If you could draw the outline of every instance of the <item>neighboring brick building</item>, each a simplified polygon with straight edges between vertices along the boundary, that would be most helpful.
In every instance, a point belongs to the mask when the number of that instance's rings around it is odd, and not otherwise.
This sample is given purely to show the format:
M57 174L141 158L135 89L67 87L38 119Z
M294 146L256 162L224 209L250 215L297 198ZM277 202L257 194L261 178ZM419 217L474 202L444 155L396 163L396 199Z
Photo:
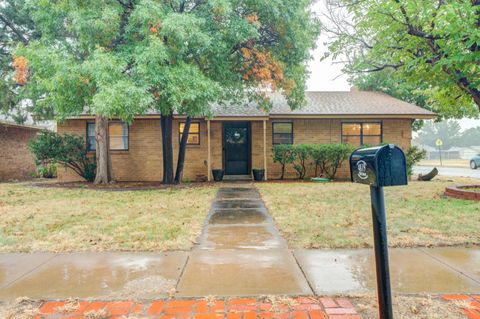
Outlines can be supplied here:
M394 143L405 149L410 145L412 134L412 123L414 119L434 119L435 114L382 93L372 92L306 92L307 106L298 110L290 110L285 100L278 94L273 97L274 108L267 113L258 109L254 104L217 107L213 118L199 118L192 120L186 158L184 176L194 181L197 175L209 175L211 169L222 168L227 175L250 175L252 169L265 167L269 180L280 177L280 165L272 162L272 144L277 143L349 143L355 145L366 144L375 145L383 142ZM162 153L160 119L158 113L136 117L131 125L116 121L111 121L110 140L113 167L115 178L121 181L159 181L162 177ZM57 124L58 133L74 133L84 136L93 152L94 140L94 117L86 115ZM180 115L175 117L173 128L173 137L179 141L182 123L186 117ZM63 180L79 179L73 172L59 168L59 178ZM349 175L347 163L341 169L337 177L344 178ZM297 176L291 166L286 173L286 177ZM178 151L178 143L174 143L174 155Z
M31 173L35 173L35 168L34 159L31 153L28 149L28 141L36 136L40 132L41 128L25 125L20 125L4 121L0 121L0 181L21 180L31 178Z

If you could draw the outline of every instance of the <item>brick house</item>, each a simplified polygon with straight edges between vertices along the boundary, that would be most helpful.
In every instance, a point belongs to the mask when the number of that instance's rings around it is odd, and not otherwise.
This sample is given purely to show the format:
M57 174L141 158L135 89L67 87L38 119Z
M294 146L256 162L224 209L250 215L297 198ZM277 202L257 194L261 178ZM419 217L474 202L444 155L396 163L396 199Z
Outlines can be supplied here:
M40 132L41 128L27 125L21 125L4 121L0 121L0 181L19 180L27 179L31 177L30 173L34 173L36 169L33 156L28 149L28 141L36 136Z
M352 91L350 92L306 92L307 105L301 109L291 111L282 95L273 95L273 109L268 113L258 109L255 104L223 106L216 106L212 118L193 118L188 141L184 177L194 181L198 175L204 175L211 179L211 169L223 168L226 175L250 175L253 168L265 168L268 180L280 177L280 165L272 162L272 145L279 143L349 143L353 145L369 144L373 145L385 142L397 144L404 149L409 148L412 137L412 122L416 119L435 119L435 114L419 107L378 92ZM162 154L160 120L159 114L153 113L136 117L131 125L115 120L110 121L109 133L112 162L115 178L120 181L159 181L162 177ZM94 117L85 115L67 120L57 125L58 133L73 133L85 136L86 142L90 150L94 151ZM179 115L174 117L173 129L174 137L179 141L186 117ZM74 180L79 178L66 169L59 169L59 178L63 180ZM341 178L348 177L348 164L346 162L337 175ZM297 176L291 166L286 173L286 177ZM178 150L179 143L174 143L174 155Z

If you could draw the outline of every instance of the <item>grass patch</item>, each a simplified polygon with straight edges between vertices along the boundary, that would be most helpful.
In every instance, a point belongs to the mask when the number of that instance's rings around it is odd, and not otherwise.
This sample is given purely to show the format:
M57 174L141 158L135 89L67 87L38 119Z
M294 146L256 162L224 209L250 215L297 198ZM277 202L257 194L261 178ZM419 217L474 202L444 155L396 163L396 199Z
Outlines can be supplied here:
M174 188L158 190L113 192L75 189L49 188L35 188L22 184L2 183L0 187L0 252L22 252L45 251L61 252L80 251L158 251L178 249L189 249L200 232L217 189L213 186Z
M442 319L446 318L453 319L462 319L466 317L463 312L464 306L442 300L439 296L419 295L393 295L393 306L394 318L403 319L409 319L413 318L422 319ZM364 295L350 297L355 305L356 310L366 319L373 318L378 318L378 309L377 296L368 294Z
M371 247L373 243L369 187L364 185L345 183L318 184L314 183L263 183L257 185L268 208L281 231L292 247L317 248L352 248ZM445 187L459 184L461 185L478 183L478 179L456 178L453 180L439 179L429 182L412 181L408 186L385 188L386 199L389 245L393 247L466 245L480 245L480 217L480 203L476 201L461 200L443 196Z

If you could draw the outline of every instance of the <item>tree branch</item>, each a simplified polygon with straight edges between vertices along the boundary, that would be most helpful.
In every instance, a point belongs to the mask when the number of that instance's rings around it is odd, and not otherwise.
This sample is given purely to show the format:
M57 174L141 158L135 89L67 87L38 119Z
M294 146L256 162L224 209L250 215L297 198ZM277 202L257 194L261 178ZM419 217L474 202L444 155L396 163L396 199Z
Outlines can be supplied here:
M2 15L0 13L0 20L17 36L23 44L27 45L29 41L28 40L15 26L13 26L15 25Z

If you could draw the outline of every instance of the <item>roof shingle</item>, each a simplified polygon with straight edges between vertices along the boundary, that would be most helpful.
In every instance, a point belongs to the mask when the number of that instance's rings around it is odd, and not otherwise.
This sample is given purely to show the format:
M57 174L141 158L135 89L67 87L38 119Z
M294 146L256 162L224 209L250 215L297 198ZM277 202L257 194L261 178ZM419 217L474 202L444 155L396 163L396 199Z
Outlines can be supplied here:
M214 116L218 117L241 116L252 116L285 115L299 115L322 116L341 115L345 116L350 115L389 115L416 116L424 116L435 117L435 113L395 98L380 92L364 91L350 92L306 92L307 105L302 108L294 110L290 109L285 98L280 94L272 94L271 98L273 103L273 107L271 111L267 113L259 109L255 103L246 103L242 105L218 105L214 107Z

